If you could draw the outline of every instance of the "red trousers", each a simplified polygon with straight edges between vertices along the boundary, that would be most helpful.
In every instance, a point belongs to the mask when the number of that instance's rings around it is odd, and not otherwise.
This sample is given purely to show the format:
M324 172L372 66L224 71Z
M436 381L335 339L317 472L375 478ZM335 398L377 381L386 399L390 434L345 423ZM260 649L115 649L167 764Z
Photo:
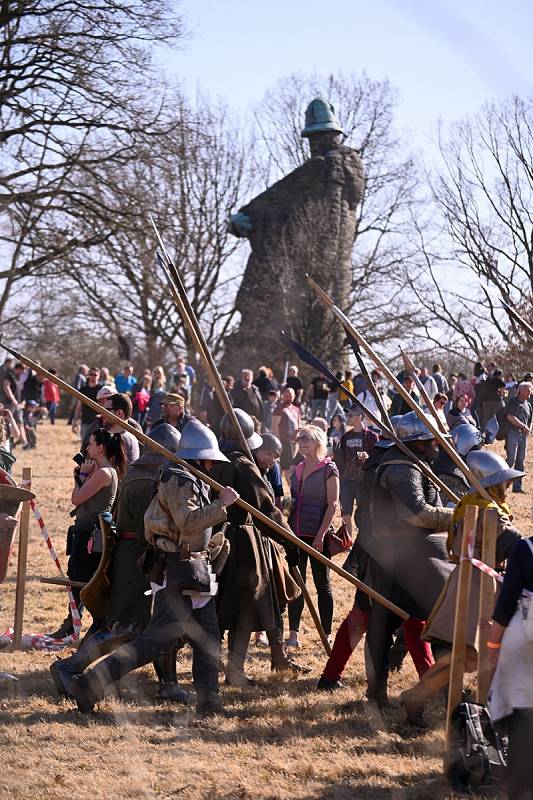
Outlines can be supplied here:
M337 631L332 651L323 672L323 677L333 681L340 680L349 659L366 631L368 623L368 612L361 611L358 607L354 606ZM420 678L432 666L434 662L429 644L420 639L420 635L424 622L414 618L409 618L403 625L405 643Z

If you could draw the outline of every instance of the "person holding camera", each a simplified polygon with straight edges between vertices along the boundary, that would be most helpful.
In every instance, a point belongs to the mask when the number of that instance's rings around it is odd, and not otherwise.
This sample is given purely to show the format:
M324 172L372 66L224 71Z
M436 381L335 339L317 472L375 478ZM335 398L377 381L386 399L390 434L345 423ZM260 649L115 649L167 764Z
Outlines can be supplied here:
M102 546L98 514L105 512L110 512L114 503L119 480L124 474L127 464L123 443L120 434L113 434L103 428L99 428L90 435L86 449L85 460L74 468L74 486L71 497L75 510L76 523L67 532L67 554L69 558L67 574L72 581L88 582L96 571L101 557ZM55 639L63 639L74 632L70 608L68 614L58 630L49 635ZM81 614L80 588L73 588L73 593Z

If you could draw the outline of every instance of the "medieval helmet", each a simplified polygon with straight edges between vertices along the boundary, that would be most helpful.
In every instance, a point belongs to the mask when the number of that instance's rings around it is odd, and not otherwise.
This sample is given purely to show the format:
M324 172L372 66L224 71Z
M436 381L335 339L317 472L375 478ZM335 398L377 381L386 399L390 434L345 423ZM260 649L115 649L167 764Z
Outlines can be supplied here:
M197 460L228 461L227 457L219 450L217 438L214 433L208 428L196 419L192 419L187 422L182 431L181 436L180 445L176 455L181 458L188 460Z
M250 450L254 450L260 447L262 442L262 438L259 434L255 433L253 420L251 416L241 409L235 407L234 411ZM233 441L237 440L238 435L228 412L222 418L219 428L220 438L226 440Z
M174 426L167 423L159 423L150 433L148 437L173 453L178 451L180 444L181 434Z
M398 436L402 442L421 441L435 439L435 435L417 415L414 411L404 414L398 422L395 427Z
M330 102L323 98L315 98L308 106L305 113L305 126L301 133L302 137L308 137L314 134L329 131L336 132L342 134L343 131L335 116L335 111L333 106Z
M484 488L486 488L518 478L523 477L526 473L510 468L505 460L499 454L486 450L479 450L477 451L471 451L467 456L467 464Z
M452 438L456 451L462 456L466 456L469 452L475 448L477 449L484 444L484 437L480 430L470 423L465 423L455 427L452 432Z
M262 444L256 448L256 451L269 451L275 453L281 454L281 450L282 448L280 440L274 435L270 433L266 433L261 435L262 440Z
M376 443L374 446L376 447L385 449L391 446L395 443L393 439L387 437L387 435L383 432L380 439ZM390 419L392 426L394 431L397 432L397 425L399 421L403 418L403 415L393 415Z

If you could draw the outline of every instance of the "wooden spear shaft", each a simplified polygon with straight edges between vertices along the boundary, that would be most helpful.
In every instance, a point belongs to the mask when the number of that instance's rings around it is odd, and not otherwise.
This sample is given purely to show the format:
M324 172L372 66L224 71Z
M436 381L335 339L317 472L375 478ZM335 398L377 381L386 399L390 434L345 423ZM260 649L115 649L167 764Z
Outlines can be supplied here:
M251 452L217 368L186 292L185 288L178 270L170 256L162 240L152 215L148 214L165 260L157 253L158 260L166 276L172 295L184 324L191 338L198 353L203 360L218 398L224 411L229 415L244 453L252 460Z
M413 410L439 443L443 449L458 466L474 488L486 499L491 501L490 496L477 478L461 458L457 452L447 441L441 433L434 425L417 403L405 389L401 383L363 337L346 316L333 302L329 297L314 280L307 276L307 281L324 305L329 307L342 324L358 342L368 355L380 368L389 381L397 390L406 402Z
M190 303L178 270L165 247L152 216L150 215L151 222L165 257L166 263L158 252L156 256L165 275L178 310L183 321L199 354L203 359L215 391L223 408L230 417L242 450L252 463L255 463L248 443L232 405L191 304ZM328 642L298 566L294 566L293 572L299 585L306 604L328 655Z
M422 381L416 373L416 368L414 363L400 346L400 351L403 359L405 368L408 373L410 373L421 395L422 399L435 420L440 431L445 435L447 432L434 406L433 402L429 396Z
M132 434L140 442L152 450L161 454L167 459L184 467L195 476L219 493L225 488L208 475L199 470L187 461L180 458L142 432L83 394L57 376L52 374L28 357L20 353L5 343L0 332L0 346L9 352L17 359L42 376L48 379L68 394L87 405L99 414ZM295 545L314 558L330 568L350 583L360 589L376 601L404 620L408 619L409 615L393 603L337 565L331 560L251 505L240 497L236 501L237 505L245 510L253 517L269 527L280 536Z

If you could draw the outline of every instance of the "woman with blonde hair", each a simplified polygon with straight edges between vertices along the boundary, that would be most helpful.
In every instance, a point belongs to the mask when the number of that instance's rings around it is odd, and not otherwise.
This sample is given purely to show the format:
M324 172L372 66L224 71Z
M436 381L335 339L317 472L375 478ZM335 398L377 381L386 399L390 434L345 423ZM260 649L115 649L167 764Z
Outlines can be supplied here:
M293 504L289 520L289 524L296 535L319 551L327 554L326 533L331 530L339 499L339 474L337 466L327 454L327 437L324 431L313 425L306 425L298 431L296 442L303 459L297 466L291 476L290 486ZM311 568L317 595L320 619L326 635L331 636L333 612L333 600L329 568L312 557ZM292 647L300 647L298 636L300 620L303 609L303 597L288 604L290 632L287 644ZM305 581L308 557L306 553L300 552L300 568Z
M148 432L161 417L161 403L167 392L166 386L167 386L166 376L162 366L156 366L152 371L152 378L150 390L150 399L144 419L145 431Z

